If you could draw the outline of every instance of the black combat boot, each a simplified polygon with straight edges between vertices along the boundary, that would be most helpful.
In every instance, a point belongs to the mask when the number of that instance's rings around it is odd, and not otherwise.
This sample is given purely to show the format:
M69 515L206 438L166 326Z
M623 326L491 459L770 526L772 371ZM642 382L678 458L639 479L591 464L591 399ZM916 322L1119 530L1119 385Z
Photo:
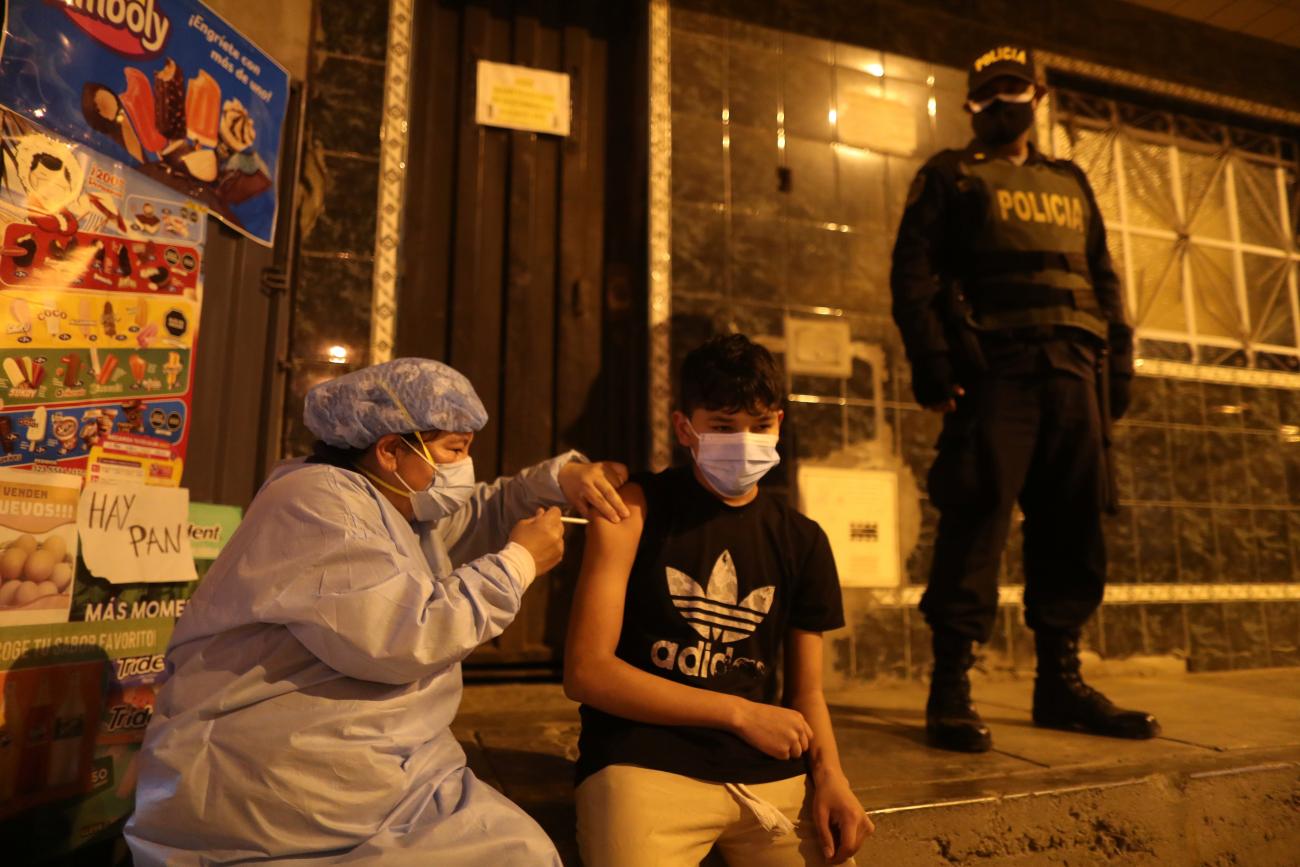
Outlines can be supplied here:
M1119 709L1102 694L1084 683L1080 674L1079 633L1043 629L1036 632L1037 670L1033 699L1033 721L1037 726L1075 731L1120 738L1148 739L1160 734L1160 725L1153 715L1142 711Z
M934 666L926 712L926 732L929 745L945 750L974 753L988 751L992 744L991 734L971 702L971 689L968 672L974 660L972 641L957 634L937 629L933 635Z

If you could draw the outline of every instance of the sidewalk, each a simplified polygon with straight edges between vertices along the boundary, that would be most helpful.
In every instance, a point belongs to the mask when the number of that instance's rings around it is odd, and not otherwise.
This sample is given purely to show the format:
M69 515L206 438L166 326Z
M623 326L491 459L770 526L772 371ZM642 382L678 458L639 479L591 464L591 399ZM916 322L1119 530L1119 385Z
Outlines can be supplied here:
M1152 710L1163 723L1163 737L1147 742L1120 741L1038 729L1029 722L1031 679L988 681L975 685L976 702L994 734L995 750L971 756L933 750L924 745L922 684L876 683L828 695L845 771L879 828L858 859L859 865L1002 864L1147 864L1300 865L1300 668L1226 673L1089 679L1120 705ZM530 812L555 840L567 864L578 864L573 837L572 776L578 730L577 710L556 684L469 686L455 727L476 772Z

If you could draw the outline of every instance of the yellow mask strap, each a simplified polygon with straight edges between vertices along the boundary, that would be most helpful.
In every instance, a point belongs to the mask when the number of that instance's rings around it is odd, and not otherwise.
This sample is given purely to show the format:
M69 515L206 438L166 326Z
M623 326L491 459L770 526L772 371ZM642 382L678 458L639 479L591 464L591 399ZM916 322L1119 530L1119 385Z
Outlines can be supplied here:
M405 417L412 427L412 435L416 437L423 455L430 465L436 468L437 465L421 435L419 426L402 401L386 382L378 382L378 386L387 394Z
M400 496L410 496L410 491L403 490L383 480L368 470L359 468L362 473L374 483Z

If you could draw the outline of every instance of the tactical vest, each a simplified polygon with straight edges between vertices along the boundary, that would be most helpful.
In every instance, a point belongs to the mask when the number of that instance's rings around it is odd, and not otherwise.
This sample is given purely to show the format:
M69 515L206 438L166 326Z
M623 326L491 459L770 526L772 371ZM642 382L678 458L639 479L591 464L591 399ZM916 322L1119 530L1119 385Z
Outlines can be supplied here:
M981 153L965 155L958 169L981 214L974 215L978 228L966 238L963 289L977 327L993 330L1046 326L1068 326L1082 329L1106 341L1109 327L1093 290L1087 255L1088 231L1092 215L1087 195L1077 176L1066 167L1040 160L1018 166L1001 159L985 159Z

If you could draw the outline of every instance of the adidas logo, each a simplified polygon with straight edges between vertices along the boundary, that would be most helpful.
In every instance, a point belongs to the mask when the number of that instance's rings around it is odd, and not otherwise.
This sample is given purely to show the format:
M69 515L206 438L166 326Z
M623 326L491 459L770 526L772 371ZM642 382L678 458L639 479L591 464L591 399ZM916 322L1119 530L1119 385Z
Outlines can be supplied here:
M703 589L687 574L671 567L666 568L669 592L674 605L682 616L704 639L729 643L738 641L751 635L770 611L776 588L771 585L756 589L737 604L738 584L734 563L728 550L724 550L717 561L708 580L707 591Z
M703 639L692 646L682 647L671 641L658 641L651 648L651 661L657 668L676 669L687 675L706 678L734 670L748 671L753 676L763 676L768 668L763 661L734 657L732 647L715 651L713 642L732 643L752 635L770 611L775 592L775 586L760 587L737 604L738 584L734 563L728 550L719 556L708 581L707 591L686 574L671 567L666 568L669 594L678 612Z

